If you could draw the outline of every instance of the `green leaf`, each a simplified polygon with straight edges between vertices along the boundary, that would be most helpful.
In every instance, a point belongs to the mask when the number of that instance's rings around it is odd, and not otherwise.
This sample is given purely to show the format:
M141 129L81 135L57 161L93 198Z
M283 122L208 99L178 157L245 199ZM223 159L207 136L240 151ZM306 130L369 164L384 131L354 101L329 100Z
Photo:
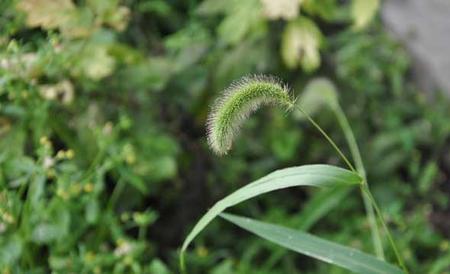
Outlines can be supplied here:
M16 265L18 260L20 259L23 249L23 244L22 239L18 236L17 235L18 233L8 238L4 237L0 240L0 266L4 267L7 266L11 266Z
M167 267L161 260L157 259L153 259L149 267L150 271L150 273L166 274L170 274L171 273Z
M334 84L329 79L321 77L311 79L305 87L302 93L296 101L299 106L309 114L313 115L319 111L324 107L328 108L333 109L338 105L338 93L336 88ZM299 119L303 119L306 117L299 111L294 112L295 118Z
M99 80L105 77L110 75L113 71L115 66L115 60L108 52L109 48L107 43L97 43L93 42L85 45L82 53L80 57L76 61L76 63L72 73L76 76L82 75L87 77L93 80Z
M298 186L306 186L327 187L343 185L359 185L362 181L361 177L355 173L338 167L327 165L305 165L305 166L286 168L271 173L239 189L218 202L199 220L185 240L181 249L180 260L181 267L184 268L184 253L190 243L210 222L227 208L252 198L275 190Z
M255 0L241 0L237 1L233 1L228 11L227 15L217 28L217 31L221 39L227 44L236 45L244 39L247 34L252 33L257 33L257 28L264 24L264 22L261 11L261 6L259 1Z
M30 189L29 194L30 204L34 207L38 206L39 203L42 198L45 194L45 189L46 177L41 174L37 175L35 175L30 184Z
M200 15L215 15L223 13L227 13L226 12L229 6L230 5L228 1L216 0L205 0L199 4L196 10L196 13Z
M69 21L72 13L75 9L74 3L70 0L22 0L17 4L17 8L21 11L25 12L27 16L26 24L31 27L41 27L45 29L51 29L63 26L65 24Z
M377 11L379 6L380 2L379 0L353 0L351 7L351 13L354 23L353 27L355 30L359 30L365 28L370 22L376 14Z
M86 222L90 224L94 224L98 222L100 212L100 208L98 200L94 199L92 199L88 201L85 207L85 216Z
M332 210L336 208L351 191L353 189L346 187L336 187L334 188L327 188L317 193L311 198L307 202L303 207L300 213L295 219L299 221L295 221L289 225L294 226L300 230L307 231ZM271 267L280 261L286 254L287 250L283 249L280 249L273 252L269 260L266 260L265 267Z
M356 273L373 274L390 274L403 273L400 269L395 266L380 260L373 256L352 248L347 247L328 241L307 233L280 226L262 222L251 219L223 213L220 216L230 222L269 241L307 256L335 265L339 266Z
M419 179L418 188L420 193L423 194L430 190L437 177L439 173L439 169L438 164L432 161L429 161L425 167Z
M300 17L293 21L289 22L284 31L282 36L281 53L284 62L288 68L292 69L301 65L304 70L308 72L312 71L318 68L320 64L320 54L319 49L323 38L320 30L313 21L303 17Z
M39 244L48 243L55 240L59 238L63 233L60 227L55 224L45 223L41 223L36 226L33 230L31 237L32 241Z
M445 271L449 269L450 265L450 251L448 251L447 254L442 255L444 256L439 256L433 263L430 270L429 269L429 274L434 274L445 273Z
M218 264L220 265L215 266L213 270L212 269L212 274L231 274L237 272L233 270L233 266L234 264L232 260L228 259Z
M298 16L301 4L304 0L283 0L285 1L279 0L263 0L261 1L263 8L263 13L266 18L273 20L281 19L290 20L295 18Z

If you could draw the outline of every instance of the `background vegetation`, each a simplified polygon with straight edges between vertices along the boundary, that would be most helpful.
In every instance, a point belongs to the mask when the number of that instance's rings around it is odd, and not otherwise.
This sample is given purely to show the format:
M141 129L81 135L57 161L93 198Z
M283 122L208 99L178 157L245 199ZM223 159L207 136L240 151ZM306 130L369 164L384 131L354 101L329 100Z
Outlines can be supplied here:
M204 126L208 107L219 92L233 80L249 73L271 73L290 83L294 93L299 96L310 79L326 77L333 81L360 144L371 187L384 212L408 266L413 273L450 273L450 204L450 144L449 101L439 95L432 97L415 87L409 76L410 61L405 51L384 30L377 17L378 1L296 0L167 1L159 0L5 0L0 2L0 266L2 273L177 273L178 250L188 231L209 206L233 190L277 168L319 162L338 164L340 160L306 122L289 118L281 111L261 111L246 124L230 155L218 158L207 149ZM264 196L231 210L248 216L311 231L323 237L373 253L369 228L357 190L320 200L320 192L292 189ZM192 273L230 274L235 273L344 273L342 270L290 252L258 239L222 221L215 221L196 241L187 258ZM316 102L323 95L318 91L308 105L321 123L343 147L345 142L332 114ZM310 209L321 205L327 210L319 214Z

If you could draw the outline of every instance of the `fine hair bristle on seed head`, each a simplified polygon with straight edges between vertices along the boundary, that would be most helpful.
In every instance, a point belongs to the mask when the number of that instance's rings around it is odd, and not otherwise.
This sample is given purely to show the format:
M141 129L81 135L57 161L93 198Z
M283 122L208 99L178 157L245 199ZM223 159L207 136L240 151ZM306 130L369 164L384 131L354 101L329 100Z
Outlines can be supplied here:
M260 75L250 75L233 82L228 88L226 88L212 106L208 117L207 126L207 135L208 143L214 152L220 155L226 154L231 147L233 139L241 126L244 120L248 118L250 114L257 110L262 105L278 105L290 109L293 105L288 86L282 83L282 81L272 76Z

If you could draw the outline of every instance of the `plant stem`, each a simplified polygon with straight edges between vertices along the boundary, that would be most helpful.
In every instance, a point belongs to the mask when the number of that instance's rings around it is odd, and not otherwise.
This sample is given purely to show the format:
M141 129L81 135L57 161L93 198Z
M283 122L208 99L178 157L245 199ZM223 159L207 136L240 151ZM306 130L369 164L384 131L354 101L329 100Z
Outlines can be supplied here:
M336 151L350 169L351 171L356 172L355 168L353 166L348 159L329 136L312 118L312 117L303 110L300 106L296 106L296 107L308 120L325 138L331 145Z
M384 256L381 244L380 233L374 215L374 209L388 237L389 242L393 249L399 264L405 273L409 273L400 254L390 231L388 228L381 211L378 206L368 186L365 169L363 164L361 155L355 138L352 131L349 123L342 109L339 104L336 104L334 108L333 108L337 116L338 121L343 131L348 143L358 171L364 180L361 186L362 194L367 213L372 230L372 236L374 241L374 245L378 254L380 247L382 259Z
M337 117L337 119L343 131L348 144L357 169L357 170L362 177L366 178L366 172L363 164L361 155L355 138L353 134L353 132L347 119L342 109L339 104L336 104L336 105L333 109Z
M180 257L179 267L182 274L187 274L185 265L185 261L184 252L182 251L181 250Z
M333 107L333 108L340 126L343 131L349 147L358 172L363 178L363 183L368 191L368 186L367 182L366 173L358 146L352 130L348 121L342 109L338 103ZM367 217L371 230L372 241L377 257L384 260L385 259L384 252L382 244L380 231L376 221L376 219L373 207L369 197L362 190L362 195L367 216Z
M381 211L378 206L375 200L367 186L367 184L361 186L362 190L366 193L370 200L374 208L386 233L388 237L388 239L393 249L398 262L398 263L401 267L405 273L409 273L409 272L405 265L402 257L399 252L396 244L388 228Z
M385 261L385 257L381 239L381 233L377 223L375 214L374 209L371 202L369 198L365 192L361 192L366 212L370 227L371 227L371 234L372 240L377 257ZM367 180L366 182L365 178L363 183L367 188Z
M380 258L384 259L384 254L379 230L375 219L374 208L386 233L397 258L399 264L406 273L409 273L399 253L396 245L380 211L368 187L366 177L366 173L358 147L349 123L339 105L335 109L338 119L348 143L357 168L357 172L363 177L363 181L361 185L362 194L372 232L372 236L377 254ZM313 120L311 116L306 113L301 107L297 106L297 109L302 112L302 113L327 140L333 147L352 171L356 172L356 171L351 163L325 131Z

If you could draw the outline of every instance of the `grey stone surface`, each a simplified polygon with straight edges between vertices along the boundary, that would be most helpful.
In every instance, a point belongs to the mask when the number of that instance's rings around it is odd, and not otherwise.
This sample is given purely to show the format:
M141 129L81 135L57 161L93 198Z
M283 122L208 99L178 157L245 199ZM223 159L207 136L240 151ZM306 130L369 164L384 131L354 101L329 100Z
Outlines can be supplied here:
M385 0L382 6L382 19L385 24L395 36L401 40L412 54L414 61L414 74L418 84L422 88L430 91L440 89L450 96L450 0Z

